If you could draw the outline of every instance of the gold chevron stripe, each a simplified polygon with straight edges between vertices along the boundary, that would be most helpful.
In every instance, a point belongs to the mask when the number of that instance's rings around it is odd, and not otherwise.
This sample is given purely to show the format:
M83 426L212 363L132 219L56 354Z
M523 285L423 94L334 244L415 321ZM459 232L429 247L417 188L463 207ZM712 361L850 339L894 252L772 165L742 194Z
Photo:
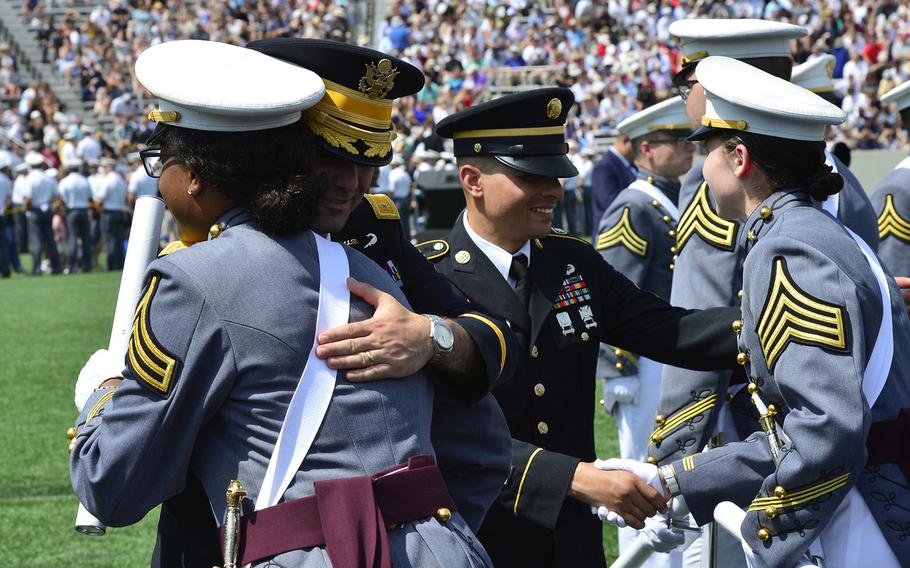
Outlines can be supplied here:
M654 443L655 439L664 437L679 426L698 415L708 411L715 406L717 398L717 394L713 394L693 404L673 415L662 425L653 432L649 439L651 443Z
M151 330L149 314L149 305L157 290L160 279L158 275L153 275L146 291L138 304L132 330L128 351L127 361L132 372L156 391L166 395L169 391L177 364L177 359L160 345Z
M845 486L850 473L846 473L830 480L793 493L780 498L776 497L758 498L753 500L747 512L757 511L761 511L770 506L778 508L783 508L796 506L815 499L832 492Z
M110 388L110 390L99 397L95 404L87 415L85 423L89 422L99 414L104 406L111 400L116 392L117 388Z
M771 372L779 356L791 341L812 345L825 346L841 350L846 348L843 308L812 297L798 287L789 274L784 257L775 257L772 274L770 291L760 317L757 331L767 366Z
M687 456L689 457L683 458L682 463L685 471L692 471L695 467L694 460L694 456Z
M597 239L596 249L601 250L613 247L621 244L637 255L643 257L647 254L648 242L636 233L632 227L630 220L630 207L625 207L619 221L610 229L600 234Z
M692 201L686 209L681 217L677 227L676 248L680 252L693 235L697 234L707 243L722 249L733 251L736 229L735 223L719 217L712 209L708 197L708 188L707 183L703 182L697 191Z
M894 205L893 194L887 194L885 206L878 218L879 238L883 239L891 235L903 241L910 242L910 221L905 220L897 211Z

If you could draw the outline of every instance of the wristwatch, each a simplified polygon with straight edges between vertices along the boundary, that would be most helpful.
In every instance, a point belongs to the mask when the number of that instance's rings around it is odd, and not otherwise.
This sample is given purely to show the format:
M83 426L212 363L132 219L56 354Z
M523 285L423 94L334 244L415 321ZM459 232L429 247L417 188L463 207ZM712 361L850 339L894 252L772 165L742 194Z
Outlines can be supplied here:
M454 347L455 337L449 325L441 318L434 315L424 314L430 322L430 330L429 334L434 343L435 351L435 355L445 355L451 353Z

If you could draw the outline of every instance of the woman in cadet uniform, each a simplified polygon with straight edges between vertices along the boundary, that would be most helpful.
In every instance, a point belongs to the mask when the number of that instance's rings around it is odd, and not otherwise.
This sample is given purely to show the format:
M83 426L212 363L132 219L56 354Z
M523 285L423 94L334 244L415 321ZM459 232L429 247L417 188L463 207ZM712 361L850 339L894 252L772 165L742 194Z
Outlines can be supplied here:
M422 371L397 380L357 383L331 371L312 354L317 329L369 318L372 306L347 292L345 275L365 282L408 304L387 273L361 254L316 236L310 229L324 189L314 172L315 142L300 135L300 112L321 100L325 86L316 74L251 50L214 42L174 41L149 48L136 60L136 78L160 100L150 117L160 123L142 157L149 174L159 178L160 191L179 224L181 240L197 244L155 260L148 268L146 288L138 306L123 378L104 380L83 404L72 446L71 477L78 499L102 521L114 527L134 523L162 501L181 491L190 471L200 480L214 515L224 519L225 542L237 537L240 547L225 546L225 566L487 566L490 560L455 508L432 457L430 434L433 387Z
M699 524L710 522L716 503L731 501L748 510L741 528L743 547L751 566L791 567L822 558L827 568L860 566L893 567L910 565L910 540L906 539L910 497L906 452L910 417L910 328L899 290L868 245L814 203L840 191L844 181L825 164L824 128L844 121L841 110L812 93L741 62L723 57L708 57L699 64L696 74L708 97L702 127L691 137L706 144L705 179L724 219L746 219L741 237L746 251L741 321L733 324L741 345L739 359L750 382L733 401L734 415L744 440L675 461L660 470L672 494L681 495Z

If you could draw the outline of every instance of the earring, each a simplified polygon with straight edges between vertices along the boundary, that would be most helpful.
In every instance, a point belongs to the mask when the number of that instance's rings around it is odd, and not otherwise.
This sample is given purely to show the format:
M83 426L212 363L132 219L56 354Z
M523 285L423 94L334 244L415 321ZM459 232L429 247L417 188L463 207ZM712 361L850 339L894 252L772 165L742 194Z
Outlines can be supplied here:
M191 187L190 187L188 188L187 189L187 195L191 196L193 195L193 191Z

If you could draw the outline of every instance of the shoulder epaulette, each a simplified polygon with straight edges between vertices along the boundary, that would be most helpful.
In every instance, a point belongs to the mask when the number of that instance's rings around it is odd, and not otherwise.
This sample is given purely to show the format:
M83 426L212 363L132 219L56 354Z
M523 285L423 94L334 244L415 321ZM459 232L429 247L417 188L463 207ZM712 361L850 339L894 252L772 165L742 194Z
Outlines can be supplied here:
M692 201L681 216L676 231L676 248L680 252L692 236L697 234L707 243L723 250L733 251L735 242L736 226L733 222L723 219L712 210L708 197L708 188L707 183L703 182L697 191Z
M779 256L774 258L769 292L758 321L757 332L768 369L773 373L775 364L789 343L793 342L843 351L847 349L845 330L845 321L844 308L811 296L797 285L788 270L786 260Z
M885 207L883 209L877 220L880 239L884 239L889 236L893 236L905 242L910 242L910 222L902 217L896 210L892 194L887 194Z
M443 257L448 254L450 249L449 244L444 240L438 239L428 241L415 245L418 250L424 255L427 260L435 260Z
M179 240L172 242L165 246L163 250L158 254L158 258L163 257L181 250L188 248L190 246Z
M619 245L623 245L634 254L641 257L645 257L648 249L648 242L636 232L632 226L630 216L630 208L625 206L620 218L613 227L605 231L598 236L595 248L598 250L604 250Z
M548 237L554 237L558 238L571 240L579 242L586 245L590 246L589 242L581 238L569 234L564 230L559 228L551 227L551 231Z
M376 218L387 220L396 220L400 219L400 215L393 201L389 196L382 194L365 194L365 198L372 208Z

